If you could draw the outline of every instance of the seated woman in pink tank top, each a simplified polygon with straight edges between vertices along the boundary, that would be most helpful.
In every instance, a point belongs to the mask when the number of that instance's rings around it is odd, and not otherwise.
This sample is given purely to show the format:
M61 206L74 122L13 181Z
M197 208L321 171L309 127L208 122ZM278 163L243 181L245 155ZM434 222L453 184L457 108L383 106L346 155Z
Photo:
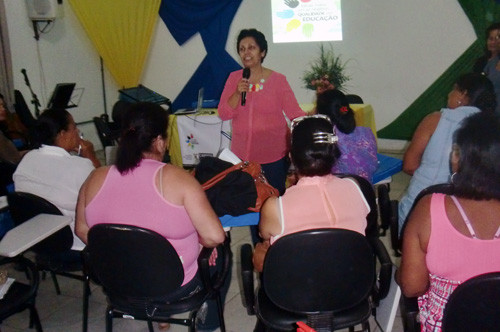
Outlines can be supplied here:
M168 113L158 105L150 103L135 103L127 112L123 121L123 130L120 138L115 165L98 168L90 174L80 191L77 205L75 233L86 243L89 229L96 224L107 223L127 224L152 230L166 238L176 250L181 259L184 270L184 279L182 287L176 294L183 297L201 287L201 280L198 276L197 258L202 245L206 247L214 247L225 241L225 233L203 190L198 182L183 169L163 162L166 144L166 132L168 121ZM218 326L198 326L198 328L213 329Z
M297 118L292 123L292 129L291 160L297 171L298 183L288 189L282 197L270 197L262 207L259 228L263 242L256 245L253 261L256 270L261 271L267 249L277 239L288 234L316 228L341 228L356 231L364 235L367 224L366 217L370 209L356 181L349 178L339 178L331 174L331 168L338 159L340 154L337 144L338 139L330 120L326 115L314 115Z
M435 194L424 196L414 208L404 232L401 264L397 278L404 294L409 297L419 296L419 308L422 331L441 331L443 311L449 296L460 283L481 274L500 271L500 165L500 118L482 112L466 118L459 129L455 132L451 156L453 195Z

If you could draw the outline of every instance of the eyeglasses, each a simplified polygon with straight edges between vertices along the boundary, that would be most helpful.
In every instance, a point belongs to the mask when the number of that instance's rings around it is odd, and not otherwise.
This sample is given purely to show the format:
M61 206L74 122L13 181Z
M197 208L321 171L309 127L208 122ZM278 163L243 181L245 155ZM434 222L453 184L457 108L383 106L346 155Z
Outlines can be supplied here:
M315 144L334 144L338 142L338 137L335 132L335 128L331 127L333 128L333 133L325 132L316 132L312 134L313 142ZM291 132L293 132L293 129L302 121L309 118L315 118L327 120L331 125L332 123L329 117L325 115L321 114L313 114L315 115L310 115L298 117L293 120L291 124Z

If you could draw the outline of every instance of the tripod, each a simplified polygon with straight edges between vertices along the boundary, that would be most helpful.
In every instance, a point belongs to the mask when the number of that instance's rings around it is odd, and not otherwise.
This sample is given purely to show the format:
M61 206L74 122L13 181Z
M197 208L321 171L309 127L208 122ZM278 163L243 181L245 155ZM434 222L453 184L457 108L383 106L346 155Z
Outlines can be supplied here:
M21 73L22 73L24 77L25 83L28 87L32 96L32 98L31 103L34 105L35 109L35 116L38 118L40 114L40 107L41 105L36 94L33 91L30 84L27 74L26 69L22 68L24 69L21 69Z

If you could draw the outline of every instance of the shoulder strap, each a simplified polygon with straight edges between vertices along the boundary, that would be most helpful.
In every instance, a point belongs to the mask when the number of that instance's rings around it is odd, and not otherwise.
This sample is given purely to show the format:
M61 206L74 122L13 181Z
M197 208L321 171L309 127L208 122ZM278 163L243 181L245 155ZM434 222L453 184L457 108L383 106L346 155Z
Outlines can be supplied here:
M246 162L242 162L232 166L216 175L202 184L202 188L205 190L209 189L219 182L220 181L225 178L226 175L233 171L238 170L243 168Z
M472 226L461 205L456 197L452 195L451 197L456 206L460 213L472 237L472 238L476 238L476 235L474 230Z
M494 238L496 239L500 238L500 226L499 226L496 233L495 232Z
M164 197L163 188L163 180L162 182L163 174L163 167L165 166L162 166L159 170L159 187L161 196Z

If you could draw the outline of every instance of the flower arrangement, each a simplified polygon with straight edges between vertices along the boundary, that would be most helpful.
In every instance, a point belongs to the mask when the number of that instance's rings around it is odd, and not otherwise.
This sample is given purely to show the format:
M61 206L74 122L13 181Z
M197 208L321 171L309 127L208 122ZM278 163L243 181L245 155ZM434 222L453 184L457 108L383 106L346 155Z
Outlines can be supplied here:
M343 62L340 56L335 55L332 48L327 51L322 43L320 49L320 56L311 63L311 69L304 72L303 81L307 89L315 90L320 93L326 90L336 88L343 91L343 84L350 80L350 77L344 73L347 62Z

